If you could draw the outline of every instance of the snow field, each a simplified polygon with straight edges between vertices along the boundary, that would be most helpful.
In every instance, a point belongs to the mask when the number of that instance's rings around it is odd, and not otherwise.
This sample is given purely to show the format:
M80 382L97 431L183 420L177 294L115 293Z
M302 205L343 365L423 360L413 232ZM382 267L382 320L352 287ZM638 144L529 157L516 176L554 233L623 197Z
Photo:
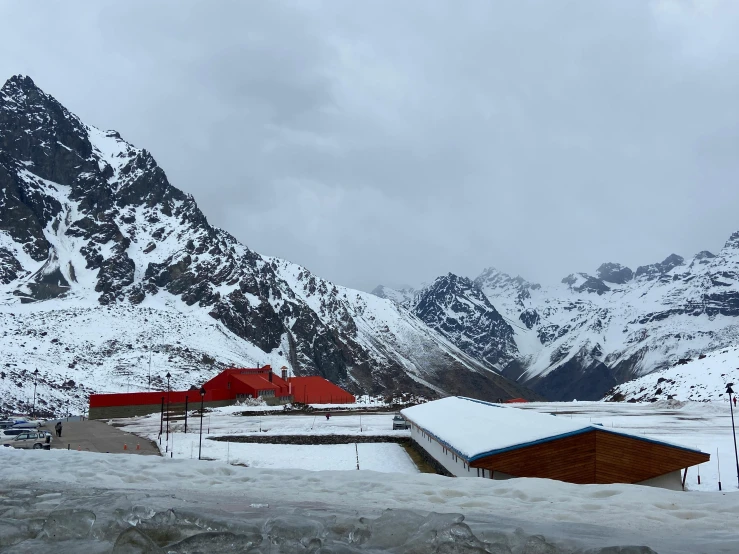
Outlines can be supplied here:
M528 403L505 409L522 409L554 414L559 418L572 420L573 425L599 423L608 428L701 450L711 455L710 462L689 469L686 484L687 489L693 491L718 492L719 468L723 492L734 492L738 491L729 408L727 402L705 403L651 403L647 404L588 402L564 403ZM320 414L315 416L301 415L239 416L234 413L244 411L244 407L230 406L216 410L204 417L203 446L205 453L215 441L206 440L208 436L247 435L381 435L410 436L409 430L392 431L392 413L364 415L334 415L328 421ZM115 420L116 424L124 425L125 430L158 441L160 420L158 413L147 417ZM260 467L294 467L279 449L261 449L259 458L254 452L252 462ZM176 456L190 458L190 448L183 435L184 422L173 422L170 428ZM188 435L199 428L199 419L192 417L189 422ZM225 461L227 454L214 447L213 458ZM318 464L311 461L300 467L307 469L321 469ZM170 450L162 436L162 450ZM388 468L396 466L394 461L388 463ZM198 437L196 433L195 444L196 453ZM182 450L178 450L178 442L182 443ZM322 469L334 469L330 464ZM700 471L701 483L696 482Z
M402 437L411 436L408 430L392 431L392 423L393 413L369 414L333 415L328 421L323 414L309 415L289 415L241 416L234 413L245 410L236 406L215 409L212 413L206 413L203 418L203 431L204 441L206 436L243 435L257 434L264 435L390 435ZM111 420L117 425L123 425L125 431L149 437L153 440L158 438L160 426L160 417L158 413L143 417ZM192 414L188 421L188 431L199 429L200 419ZM170 425L170 431L180 432L184 430L184 421L172 421Z
M285 445L213 441L208 438L232 435L256 435L263 436L286 435L349 435L364 436L381 435L410 436L408 431L392 431L392 414L352 415L333 416L328 421L323 415L243 416L235 415L245 407L231 406L218 409L203 418L202 458L261 468L301 469L314 471L327 470L357 470L357 462L361 468L381 472L418 473L417 468L402 446L394 443L356 443L329 445ZM115 420L118 425L126 423L124 430L143 436L157 443L163 455L175 458L198 458L200 419L192 416L188 423L188 433L184 433L184 421L170 422L169 441L166 432L159 438L160 421L159 414L145 417Z
M315 471L356 471L359 463L359 469L390 473L418 473L418 469L402 447L394 443L371 443L324 445L293 445L226 442L203 439L202 458L257 468L297 469ZM173 458L191 458L197 460L198 456L199 435L195 433L170 433L170 442L168 447L164 436L160 447L164 456L169 456L165 449L174 454Z

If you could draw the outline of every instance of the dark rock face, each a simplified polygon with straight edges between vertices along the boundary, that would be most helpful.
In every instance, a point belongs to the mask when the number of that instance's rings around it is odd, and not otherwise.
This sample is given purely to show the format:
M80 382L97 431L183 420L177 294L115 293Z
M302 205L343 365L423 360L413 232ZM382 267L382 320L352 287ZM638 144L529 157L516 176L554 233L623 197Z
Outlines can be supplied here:
M578 292L593 292L601 295L611 290L602 280L583 273L576 274L571 274L561 280L562 283L567 285L574 290ZM577 284L580 280L581 277L584 281L578 285Z
M629 268L617 263L604 263L597 269L597 277L602 281L618 284L623 284L631 280L634 274L632 270Z
M517 353L517 348L513 339L513 329L503 318L471 280L451 274L437 278L434 283L422 292L414 309L415 314L430 327L440 332L465 352L474 358L492 365L502 366L508 363Z
M19 278L24 273L23 268L19 261L15 257L11 251L0 247L0 283L7 284Z
M611 368L593 357L591 352L581 351L579 354L558 366L544 376L528 382L528 386L548 399L555 401L568 401L573 399L584 400L600 400L606 392L618 383Z
M261 256L237 242L231 235L210 225L192 197L173 187L150 153L126 143L116 131L102 131L84 124L26 77L13 77L0 89L0 228L13 242L0 248L0 283L24 302L41 302L53 298L90 295L103 305L143 303L149 297L170 295L186 307L201 309L231 332L265 352L283 356L296 375L320 375L355 392L378 393L404 391L435 397L438 392L408 375L409 367L430 385L461 394L497 396L524 395L528 392L491 372L487 358L471 359L448 345L405 310L374 309L363 294L338 287L293 264ZM507 340L506 325L489 305L480 319ZM394 318L391 326L377 324L379 316ZM397 335L389 328L397 323L402 329ZM21 262L30 257L35 263Z
M666 258L666 259L659 263L638 267L635 276L638 277L643 276L649 279L657 279L669 272L676 267L682 265L684 262L684 258L676 254L672 254Z

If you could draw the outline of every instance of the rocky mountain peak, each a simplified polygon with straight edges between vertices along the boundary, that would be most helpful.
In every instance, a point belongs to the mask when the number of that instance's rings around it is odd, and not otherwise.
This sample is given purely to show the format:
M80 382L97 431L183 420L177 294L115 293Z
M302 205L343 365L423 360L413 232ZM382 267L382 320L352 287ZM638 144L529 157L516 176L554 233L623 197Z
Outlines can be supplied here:
M513 338L513 330L476 284L468 278L449 273L447 275L438 277L432 284L420 292L413 312L430 327L440 332L469 355L501 368L513 359L517 353L517 348Z
M581 292L596 293L601 295L611 290L601 279L592 276L585 273L578 273L574 274L571 274L562 279L561 283L568 285L569 288L577 292Z
M649 280L654 279L658 279L676 267L684 264L684 259L683 257L673 253L666 258L661 262L644 266L639 266L635 274L635 278L643 277Z
M631 269L618 263L607 262L602 264L597 270L596 274L600 280L616 284L623 284L631 280L634 274Z
M739 249L739 231L732 233L732 234L724 245L724 249Z
M479 276L475 280L476 283L480 283L484 282L488 286L494 287L497 286L507 286L514 285L523 288L539 288L540 285L528 281L520 276L514 277L493 267L488 267L481 272Z

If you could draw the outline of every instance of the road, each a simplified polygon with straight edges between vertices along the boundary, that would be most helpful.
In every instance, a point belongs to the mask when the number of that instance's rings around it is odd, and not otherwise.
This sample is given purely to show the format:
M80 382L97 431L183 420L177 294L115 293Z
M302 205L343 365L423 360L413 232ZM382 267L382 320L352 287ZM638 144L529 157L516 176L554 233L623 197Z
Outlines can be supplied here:
M51 446L55 449L60 448L105 453L154 455L160 455L158 448L147 440L100 421L62 421L63 427L61 439L56 437L54 427L56 421L52 420L46 426L54 435Z

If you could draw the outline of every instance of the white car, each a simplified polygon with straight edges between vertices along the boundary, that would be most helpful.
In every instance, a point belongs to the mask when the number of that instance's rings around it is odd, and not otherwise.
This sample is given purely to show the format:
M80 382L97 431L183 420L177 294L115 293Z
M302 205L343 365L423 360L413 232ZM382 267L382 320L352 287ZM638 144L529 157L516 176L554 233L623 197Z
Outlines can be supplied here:
M2 443L3 446L24 449L42 449L49 439L48 445L51 441L51 434L44 431L40 432L32 431L27 431L19 434L12 438L4 440Z
M36 429L42 426L42 422L37 420L31 420L23 418L16 418L12 427L15 428L21 428Z

